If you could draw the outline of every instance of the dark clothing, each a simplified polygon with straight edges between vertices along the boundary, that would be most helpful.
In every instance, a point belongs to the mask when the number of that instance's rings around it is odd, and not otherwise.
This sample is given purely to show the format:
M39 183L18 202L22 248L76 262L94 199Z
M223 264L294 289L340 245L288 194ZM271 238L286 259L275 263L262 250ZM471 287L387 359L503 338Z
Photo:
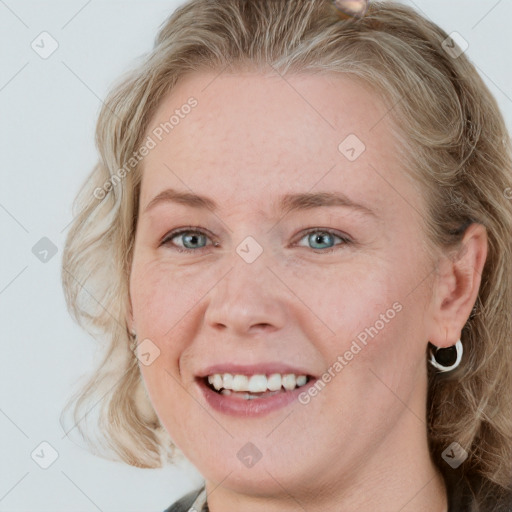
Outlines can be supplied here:
M473 495L469 489L459 482L454 482L454 492L450 492L448 503L448 512L512 512L512 499L505 504L497 505L496 506L490 505L490 508L482 510L478 508L474 501ZM204 487L188 493L168 508L163 512L188 512L198 497L204 489ZM202 509L193 512L209 512L206 502Z
M204 487L195 490L190 492L181 498L163 512L189 512L190 507L191 507L196 499L204 489ZM197 510L197 512L209 512L206 502L202 509L203 510Z
M448 512L512 512L512 492L500 498L490 495L485 502L479 505L476 503L475 494L471 488L472 487L476 488L480 487L476 480L472 480L471 487L466 480L459 479L455 476L451 476L445 473L445 481L450 491L448 495Z

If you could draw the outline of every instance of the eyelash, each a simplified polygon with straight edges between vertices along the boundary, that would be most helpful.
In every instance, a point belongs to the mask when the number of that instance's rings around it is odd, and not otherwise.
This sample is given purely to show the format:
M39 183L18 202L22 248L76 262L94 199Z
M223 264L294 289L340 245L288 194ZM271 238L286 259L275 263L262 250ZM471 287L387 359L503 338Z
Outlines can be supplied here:
M310 249L318 254L333 253L341 249L345 245L349 245L353 243L347 236L339 234L338 232L332 230L320 228L310 228L304 232L299 240L300 241L305 237L311 233L315 233L315 232L328 234L340 239L343 242L334 247L325 249ZM206 232L196 229L196 226L191 226L187 228L181 228L166 234L160 245L162 246L167 244L174 238L184 234L195 234L209 236ZM192 249L182 248L171 244L173 249L180 253L196 253L201 252L209 246L197 249Z

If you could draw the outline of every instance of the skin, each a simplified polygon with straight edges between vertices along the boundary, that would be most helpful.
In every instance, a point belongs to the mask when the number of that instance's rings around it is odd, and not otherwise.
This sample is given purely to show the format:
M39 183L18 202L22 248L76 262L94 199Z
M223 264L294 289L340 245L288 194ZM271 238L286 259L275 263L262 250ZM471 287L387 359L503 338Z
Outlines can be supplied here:
M467 230L459 257L430 259L425 251L421 217L426 210L422 195L404 173L386 107L372 90L341 76L279 76L254 73L216 74L195 72L183 79L158 107L146 136L193 95L199 103L144 159L139 213L130 280L130 308L126 320L141 340L149 338L161 352L149 366L139 364L153 407L174 441L205 478L210 511L337 511L442 512L447 510L446 488L428 453L426 425L426 342L442 347L456 343L477 296L487 245L485 227L474 224ZM194 375L209 364L226 361L248 364L282 360L308 369L319 376L349 349L357 334L373 325L396 301L403 307L307 405L295 403L258 418L233 417L212 410L195 384ZM376 212L374 217L346 207L323 207L283 214L277 210L278 198L288 192L339 191ZM220 205L216 213L173 203L161 203L145 213L145 206L167 187L208 196ZM197 253L180 253L172 248L188 243L181 235L161 246L162 239L172 230L193 225L207 231L205 236L186 246ZM367 149L351 163L337 147L352 132L363 141ZM250 265L236 253L236 247L249 235L263 248L263 253ZM304 231L309 228L330 229L353 240L352 245L330 236L316 244ZM255 465L248 469L236 454L249 441L263 454Z

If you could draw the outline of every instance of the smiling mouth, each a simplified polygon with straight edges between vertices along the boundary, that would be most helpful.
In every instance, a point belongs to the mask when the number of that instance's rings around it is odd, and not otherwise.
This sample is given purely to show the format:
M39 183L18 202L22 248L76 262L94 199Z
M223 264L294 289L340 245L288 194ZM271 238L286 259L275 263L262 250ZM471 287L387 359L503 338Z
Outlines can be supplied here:
M270 397L277 394L293 391L306 385L313 377L309 375L281 374L276 373L267 375L262 374L250 375L242 375L225 373L223 374L213 374L202 378L203 384L216 393L221 395L248 400L260 399Z

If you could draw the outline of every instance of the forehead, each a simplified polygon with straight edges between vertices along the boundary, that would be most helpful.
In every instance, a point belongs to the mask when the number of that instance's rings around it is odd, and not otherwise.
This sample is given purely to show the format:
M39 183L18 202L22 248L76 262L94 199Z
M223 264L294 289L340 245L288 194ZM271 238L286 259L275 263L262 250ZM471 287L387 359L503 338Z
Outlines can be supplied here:
M386 181L395 182L399 188L407 187L406 178L396 153L396 141L387 108L376 93L361 83L340 75L266 75L255 73L226 74L198 73L187 75L161 102L150 123L146 136L152 137L157 144L143 160L142 207L166 186L222 198L231 204L255 204L261 202L261 192L265 191L267 201L286 192L300 192L320 190L340 190L355 200L366 198L377 206L390 194L396 196L397 191L386 185ZM193 108L183 107L188 104L195 104Z

